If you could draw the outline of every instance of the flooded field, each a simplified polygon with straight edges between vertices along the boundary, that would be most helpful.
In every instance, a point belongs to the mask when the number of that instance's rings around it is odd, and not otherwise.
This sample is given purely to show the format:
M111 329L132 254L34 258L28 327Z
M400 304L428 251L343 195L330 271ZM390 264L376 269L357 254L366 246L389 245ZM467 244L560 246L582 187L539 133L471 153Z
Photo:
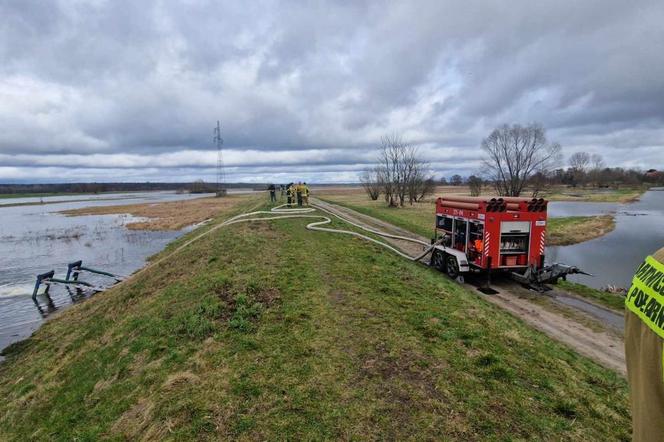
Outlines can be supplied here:
M0 349L11 343L29 336L51 312L85 298L89 294L59 286L51 286L50 297L40 296L36 305L31 298L36 275L54 269L57 277L65 278L67 263L83 259L84 265L121 275L128 275L143 266L147 258L163 249L166 244L192 228L188 227L177 231L147 231L126 229L126 224L137 221L135 217L119 214L67 217L57 212L69 209L123 204L156 203L204 197L209 195L178 194L170 192L149 192L141 193L60 196L43 198L44 203L58 203L2 207L2 203L40 202L40 198L23 198L0 200ZM97 285L105 285L111 282L107 277L86 275L79 278Z
M616 229L603 237L574 245L547 248L547 261L564 263L577 266L596 276L592 277L577 275L569 279L596 288L601 288L611 285L622 287L629 287L634 270L644 259L649 254L664 246L664 189L653 189L643 194L639 201L625 204L609 203L553 202L549 204L549 216L577 216L615 213Z

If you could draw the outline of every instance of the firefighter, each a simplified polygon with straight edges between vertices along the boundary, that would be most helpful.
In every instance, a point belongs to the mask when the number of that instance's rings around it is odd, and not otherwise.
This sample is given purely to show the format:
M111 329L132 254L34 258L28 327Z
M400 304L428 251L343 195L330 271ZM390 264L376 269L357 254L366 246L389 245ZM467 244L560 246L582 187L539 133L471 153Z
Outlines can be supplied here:
M297 204L300 208L302 205L302 182L300 182L296 185L295 189L297 200Z
M293 183L289 183L286 190L287 202L288 207L291 207L292 205L294 193Z
M651 256L647 257L635 273L631 287L625 299L625 351L632 415L633 431L632 436L634 441L664 441L664 295L664 247Z
M309 189L305 181L302 186L303 192L303 197L302 195L304 205L307 206L309 205Z
M276 187L274 184L270 184L268 188L269 193L270 197L270 201L271 203L275 203L276 201Z

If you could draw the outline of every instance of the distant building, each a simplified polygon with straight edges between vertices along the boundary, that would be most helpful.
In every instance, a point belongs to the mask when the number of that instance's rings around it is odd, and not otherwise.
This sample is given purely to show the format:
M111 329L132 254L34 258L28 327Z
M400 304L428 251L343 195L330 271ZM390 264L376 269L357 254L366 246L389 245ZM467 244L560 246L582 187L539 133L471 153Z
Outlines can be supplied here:
M664 180L664 172L656 170L657 169L650 169L645 172L644 177L646 181L657 181Z

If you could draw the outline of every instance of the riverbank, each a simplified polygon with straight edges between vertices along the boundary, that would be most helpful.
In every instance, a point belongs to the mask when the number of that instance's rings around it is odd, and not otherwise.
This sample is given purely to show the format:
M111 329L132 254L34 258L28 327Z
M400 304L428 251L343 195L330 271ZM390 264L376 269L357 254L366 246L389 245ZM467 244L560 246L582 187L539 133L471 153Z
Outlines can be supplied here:
M541 434L555 434L562 439L601 440L630 438L626 382L620 376L567 349L431 269L407 261L357 238L303 230L307 219L236 225L216 231L167 258L181 245L241 208L225 208L216 220L178 240L155 258L161 261L125 283L59 315L27 340L9 349L6 362L0 365L0 394L4 399L0 422L0 438L20 440L28 438L96 439L100 438L155 439L314 439L365 438L402 439L415 436L424 439L528 438ZM349 227L334 220L332 227Z
M218 213L236 204L239 196L229 196L221 198L206 197L175 201L111 206L100 206L69 210L58 212L68 216L104 215L113 214L126 214L146 220L127 223L126 227L131 230L145 230L152 231L179 230L187 226L193 225L214 217Z
M582 284L566 281L559 281L558 286L567 291L595 302L603 306L620 312L624 311L625 298L624 294L612 293L602 290L595 289Z
M577 188L557 187L541 192L540 196L551 201L567 201L628 203L634 202L638 200L644 192L648 190L648 186L640 186L638 187L630 187L615 189Z
M547 245L552 246L562 246L576 244L593 239L598 238L614 230L616 223L613 215L600 215L598 216L580 216L549 218L547 229Z

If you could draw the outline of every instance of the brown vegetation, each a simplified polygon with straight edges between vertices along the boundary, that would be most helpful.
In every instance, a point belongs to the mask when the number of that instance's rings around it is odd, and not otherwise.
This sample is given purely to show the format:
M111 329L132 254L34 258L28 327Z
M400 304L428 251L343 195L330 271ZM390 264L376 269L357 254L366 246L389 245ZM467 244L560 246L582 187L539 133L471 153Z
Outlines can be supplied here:
M612 231L615 227L615 220L613 215L603 215L599 216L580 216L556 218L549 219L548 234L547 245L568 245L575 244L600 237Z
M89 207L59 212L69 216L120 214L125 214L148 219L126 224L128 228L134 230L148 230L152 231L171 230L179 230L187 226L192 225L213 217L218 214L220 210L228 208L237 202L237 197L213 198L200 198L178 201L111 206Z

